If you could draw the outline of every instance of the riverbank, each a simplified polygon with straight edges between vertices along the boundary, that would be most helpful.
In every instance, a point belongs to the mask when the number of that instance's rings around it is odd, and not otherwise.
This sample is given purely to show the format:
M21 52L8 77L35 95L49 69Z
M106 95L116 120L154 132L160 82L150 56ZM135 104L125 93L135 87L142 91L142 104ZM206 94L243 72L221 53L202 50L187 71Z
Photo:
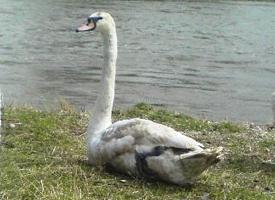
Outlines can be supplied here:
M147 118L170 126L183 132L208 146L224 146L225 160L206 171L192 188L184 188L159 182L155 183L132 179L101 168L94 168L87 165L85 153L85 136L89 115L85 112L77 112L71 107L66 104L62 104L59 110L49 112L41 111L27 107L6 107L4 113L4 127L0 155L0 199L272 199L275 195L275 171L273 163L268 160L275 160L275 131L270 131L262 127L255 127L235 124L228 122L216 122L194 119L184 115L157 109L145 104L139 104L127 111L117 111L113 113L114 120L135 117Z

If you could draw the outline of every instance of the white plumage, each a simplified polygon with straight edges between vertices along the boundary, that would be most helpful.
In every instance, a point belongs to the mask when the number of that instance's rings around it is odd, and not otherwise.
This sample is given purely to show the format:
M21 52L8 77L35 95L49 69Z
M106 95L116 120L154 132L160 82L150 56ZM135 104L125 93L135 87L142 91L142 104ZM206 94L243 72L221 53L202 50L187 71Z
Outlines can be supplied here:
M112 124L111 119L114 95L115 79L117 52L117 40L115 24L110 14L103 12L98 12L93 14L88 18L88 22L77 29L78 32L96 30L100 32L103 38L104 44L104 64L102 72L101 87L96 103L95 109L91 120L88 129L87 143L88 147L88 160L91 165L100 165L109 164L117 170L128 175L162 180L181 185L193 182L197 176L210 166L218 162L221 155L221 147L211 150L204 150L204 146L200 143L167 126L147 120L138 118L119 121Z

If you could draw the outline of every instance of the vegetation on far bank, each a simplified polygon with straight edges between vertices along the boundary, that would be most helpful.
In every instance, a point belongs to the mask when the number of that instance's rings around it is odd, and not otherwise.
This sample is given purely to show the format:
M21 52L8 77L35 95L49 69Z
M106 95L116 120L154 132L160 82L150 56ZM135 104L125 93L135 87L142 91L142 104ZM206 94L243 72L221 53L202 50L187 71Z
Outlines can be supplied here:
M212 167L201 176L193 187L186 188L159 182L150 182L125 176L111 172L106 169L92 167L86 164L85 134L89 116L84 112L77 112L69 106L63 104L59 110L47 112L25 107L6 107L4 114L4 127L0 151L0 199L136 199L275 199L275 171L273 163L264 161L275 160L275 131L253 129L228 122L213 122L195 119L181 114L177 114L163 110L157 109L145 104L139 104L127 111L113 111L114 120L136 117L145 118L168 125L183 132L210 147L224 146L225 160Z

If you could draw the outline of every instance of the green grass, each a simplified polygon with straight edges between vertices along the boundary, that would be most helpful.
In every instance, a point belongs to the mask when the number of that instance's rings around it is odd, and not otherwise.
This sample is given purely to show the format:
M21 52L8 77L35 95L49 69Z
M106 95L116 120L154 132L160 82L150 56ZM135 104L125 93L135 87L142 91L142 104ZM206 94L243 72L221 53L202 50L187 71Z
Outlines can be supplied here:
M275 199L275 171L273 165L263 164L265 160L275 159L275 132L257 131L238 125L227 122L214 122L198 120L184 115L157 109L145 104L139 104L127 111L115 111L113 115L115 120L136 117L145 118L168 125L200 141L208 146L225 146L225 160L221 162L204 173L193 187L186 188L159 182L148 182L113 173L103 168L94 168L86 164L85 133L89 116L85 113L76 112L64 104L60 110L48 112L36 110L32 108L20 107L21 108L9 107L5 108L4 134L0 152L0 199L105 199L224 199ZM14 129L9 124L15 124Z

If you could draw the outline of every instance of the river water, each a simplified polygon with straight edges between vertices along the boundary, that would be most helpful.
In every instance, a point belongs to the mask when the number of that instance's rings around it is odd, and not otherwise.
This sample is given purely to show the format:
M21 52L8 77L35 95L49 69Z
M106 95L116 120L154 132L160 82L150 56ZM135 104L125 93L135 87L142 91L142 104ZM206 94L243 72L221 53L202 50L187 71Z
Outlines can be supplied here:
M116 20L119 44L119 53L117 72L115 108L121 108L128 107L139 102L143 102L163 106L169 109L189 114L196 117L216 120L249 121L260 123L267 123L272 121L271 104L271 94L275 89L275 3L235 2L225 2L213 3L209 2L141 1L108 1L74 0L0 0L0 86L5 96L6 103L27 104L38 106L42 109L52 107L63 98L78 108L83 107L90 109L96 98L102 63L102 43L99 34L93 33L78 34L73 31L92 13L99 10L110 11Z

